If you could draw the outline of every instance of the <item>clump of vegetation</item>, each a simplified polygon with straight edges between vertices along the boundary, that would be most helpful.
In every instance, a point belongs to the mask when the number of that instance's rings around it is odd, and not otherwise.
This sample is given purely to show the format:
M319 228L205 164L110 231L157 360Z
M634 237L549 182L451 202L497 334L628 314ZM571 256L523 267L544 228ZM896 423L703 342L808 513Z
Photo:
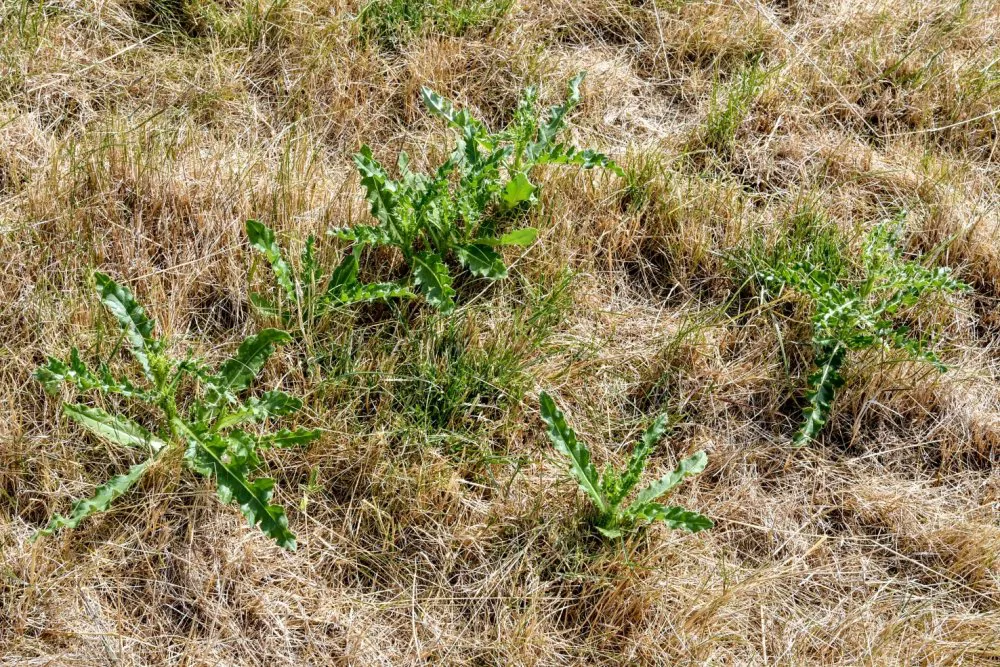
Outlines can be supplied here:
M579 104L583 72L570 81L567 99L542 117L537 111L537 90L529 87L523 94L511 124L500 132L491 132L465 109L458 112L450 102L428 88L422 88L422 99L430 111L446 120L458 132L458 141L449 158L429 175L410 171L408 154L401 152L397 162L400 178L394 181L366 145L355 159L373 216L379 223L331 230L332 234L354 244L355 252L361 247L393 246L399 250L410 269L410 281L422 292L428 303L445 313L455 306L452 274L444 261L452 255L473 275L490 280L506 278L508 269L497 248L510 245L528 246L535 240L538 230L528 227L504 233L498 226L502 217L537 201L537 187L530 178L534 168L548 164L574 165L582 168L605 167L620 175L624 172L607 156L589 149L581 150L555 139L565 127L567 115Z
M505 232L500 225L537 201L538 186L532 181L532 172L542 164L574 165L584 169L604 167L621 176L624 172L608 156L590 149L579 149L556 139L566 126L567 115L580 103L580 85L585 75L581 73L570 81L567 99L541 116L537 108L537 89L525 89L511 124L501 131L492 133L466 110L457 111L449 101L427 88L422 89L422 99L430 111L446 120L459 133L456 146L444 163L428 174L412 171L408 154L401 152L396 163L400 177L394 180L366 144L354 158L375 224L331 229L329 234L353 244L351 251L327 279L316 261L314 237L309 238L302 254L300 273L296 273L283 257L272 230L255 220L247 223L249 242L270 262L278 287L278 297L250 296L258 308L292 323L301 314L306 321L325 314L333 307L365 301L413 296L411 289L419 290L429 304L447 314L455 307L452 273L445 261L453 257L474 276L494 281L507 277L508 269L498 249L507 246L527 247L535 241L538 229L527 227ZM359 260L364 249L384 246L396 247L409 267L409 276L402 282L360 283L358 278Z
M372 0L363 7L358 16L360 36L363 42L376 44L384 50L398 50L416 36L429 32L452 36L462 35L470 31L491 28L512 8L512 0Z
M162 415L156 429L149 430L126 416L76 402L63 403L63 413L97 436L113 444L143 450L148 458L98 487L92 497L75 502L68 516L55 515L40 533L48 535L62 528L75 528L89 516L107 510L113 501L130 489L157 460L172 458L167 453L180 450L185 465L196 473L214 479L221 502L237 504L248 521L286 550L297 547L283 508L270 503L275 481L264 476L251 480L248 476L261 465L259 452L266 449L301 446L319 437L318 430L297 429L255 435L236 427L294 413L302 406L301 400L276 389L256 397L240 398L278 345L289 340L287 333L269 328L244 340L235 355L213 370L191 356L179 360L168 353L165 340L154 335L155 325L129 291L102 273L95 274L99 298L118 323L132 355L142 371L143 381L135 385L129 379L115 377L105 362L94 371L85 364L74 347L67 361L51 358L34 373L49 394L58 395L63 384L102 395L117 395L145 405ZM180 401L181 396L195 398Z
M283 257L272 229L255 220L247 220L246 229L251 246L265 257L272 269L278 288L277 299L272 299L257 293L250 294L251 301L262 313L280 317L288 327L297 321L312 322L336 307L368 301L412 297L412 292L405 287L392 282L374 283L359 282L359 245L327 277L315 257L315 238L310 234L300 257L300 269L297 273Z
M728 86L723 86L718 83L713 87L709 111L701 139L705 146L721 154L727 154L734 146L737 132L747 117L755 101L760 94L771 72L755 60L737 71Z
M810 240L775 248L769 253L750 260L754 264L753 277L763 290L762 297L768 299L790 290L808 299L812 308L814 369L808 376L807 405L802 423L794 438L795 445L803 445L815 439L827 421L837 392L844 385L843 369L851 352L894 348L907 353L911 359L929 362L942 371L946 370L925 337L917 337L898 318L906 310L918 306L933 293L951 293L967 289L966 285L955 279L947 267L930 268L918 262L905 259L899 246L901 218L893 222L877 225L865 239L856 272L842 254L843 240L830 230L821 231Z
M666 506L655 501L672 490L687 477L702 472L707 464L707 455L702 451L682 460L676 469L642 489L628 505L623 503L640 481L648 458L655 446L667 432L667 418L664 414L654 420L633 450L626 468L620 472L608 466L599 474L591 461L590 452L585 443L578 441L575 432L567 423L563 414L545 391L540 396L541 415L548 427L547 434L554 448L569 459L571 473L591 500L597 513L594 525L600 533L611 538L618 537L644 522L661 521L673 529L682 528L695 532L713 527L713 522L701 514L676 506Z

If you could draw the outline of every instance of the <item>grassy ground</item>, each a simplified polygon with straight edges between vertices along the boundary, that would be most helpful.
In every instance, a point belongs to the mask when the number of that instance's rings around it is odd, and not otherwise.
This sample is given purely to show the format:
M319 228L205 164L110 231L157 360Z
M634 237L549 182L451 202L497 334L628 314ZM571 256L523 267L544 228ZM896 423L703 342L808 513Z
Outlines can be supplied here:
M5 0L0 15L0 665L751 664L981 665L1000 661L1000 241L999 6L991 0L780 1L568 0L385 2L360 23L353 0ZM420 166L434 161L447 146L447 131L419 105L418 87L429 84L497 127L510 118L522 85L539 84L545 101L558 100L570 75L589 70L573 138L616 156L628 176L549 170L531 222L543 231L503 284L463 283L460 312L446 319L421 306L377 306L333 317L269 363L264 380L307 396L301 424L327 430L309 449L268 455L300 546L294 554L274 547L200 481L161 465L109 512L66 534L30 543L32 532L133 459L66 422L29 374L47 355L107 345L108 320L92 295L91 272L98 268L131 285L178 347L218 360L263 323L247 300L267 280L244 239L243 220L254 216L277 228L284 246L367 216L350 155L366 142L388 163L404 147ZM947 374L885 354L858 358L820 443L791 448L810 356L808 311L739 307L744 292L725 255L806 215L836 226L852 256L863 230L907 210L906 248L937 255L975 290L934 305L915 325L940 324ZM602 462L624 462L627 443L661 410L680 416L679 427L650 461L658 473L698 448L710 455L707 472L683 486L673 500L713 517L717 529L694 535L653 527L622 543L601 544L581 521L585 503L542 435L536 392L553 392ZM363 268L373 275L399 262L387 253ZM339 250L324 238L321 251L331 264Z

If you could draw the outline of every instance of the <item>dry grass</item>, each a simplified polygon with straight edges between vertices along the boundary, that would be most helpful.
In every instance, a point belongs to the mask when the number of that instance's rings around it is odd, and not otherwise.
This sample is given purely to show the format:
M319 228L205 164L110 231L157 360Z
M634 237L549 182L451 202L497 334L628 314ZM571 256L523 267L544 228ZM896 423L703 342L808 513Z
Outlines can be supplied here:
M373 665L752 664L979 665L1000 662L1000 252L999 13L993 0L733 1L520 0L495 27L455 36L423 31L393 53L358 42L354 1L10 0L0 6L0 592L0 665ZM269 457L301 548L282 553L216 500L208 486L161 466L111 511L71 533L31 543L34 530L130 460L63 421L29 374L45 355L96 345L106 320L91 295L88 276L98 267L131 284L176 344L217 360L260 324L246 300L252 259L241 229L250 216L277 227L286 245L366 215L349 157L364 142L388 159L405 147L420 164L443 151L445 132L419 105L416 90L429 83L495 125L510 118L521 85L540 82L545 100L555 100L572 72L590 70L574 131L581 144L601 146L628 167L629 179L549 171L535 219L543 235L501 287L464 286L470 306L449 323L420 308L378 309L337 318L303 340L328 369L323 377L304 371L291 348L268 367L266 382L282 381L308 398L303 421L328 430L309 450ZM737 288L722 255L754 233L767 234L805 204L849 233L905 207L912 250L935 248L976 290L932 312L947 332L949 374L871 356L855 366L821 444L797 451L788 445L807 356L807 328L763 311L735 320L726 305ZM678 492L677 500L716 519L717 529L692 536L655 527L620 545L600 545L580 523L582 501L542 437L534 399L543 386L557 395L602 460L623 461L619 446L663 408L683 414L682 426L651 461L661 471L697 447L709 451L709 470ZM758 86L739 86L752 66L767 73Z

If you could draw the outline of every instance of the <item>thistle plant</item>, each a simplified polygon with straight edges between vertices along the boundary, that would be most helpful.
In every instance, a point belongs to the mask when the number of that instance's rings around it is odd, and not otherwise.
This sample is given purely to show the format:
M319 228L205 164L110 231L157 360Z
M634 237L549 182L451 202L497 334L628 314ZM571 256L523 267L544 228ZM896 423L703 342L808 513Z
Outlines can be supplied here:
M426 87L420 92L425 105L432 113L446 120L457 133L457 143L449 158L429 174L411 171L408 154L401 152L396 163L400 177L394 180L376 159L370 147L364 146L354 159L376 224L334 229L329 233L353 244L355 253L363 247L393 246L399 250L409 269L408 283L418 288L428 303L445 313L455 308L453 278L446 261L453 257L474 276L496 281L506 277L509 271L498 249L504 246L528 246L538 237L536 228L527 227L504 233L498 224L516 210L536 203L538 187L531 179L536 167L547 164L573 165L586 169L603 166L621 175L623 171L606 156L592 150L579 150L555 139L565 127L568 114L579 104L583 72L571 80L566 101L550 108L544 119L537 111L537 90L529 87L523 94L511 124L501 132L490 132L484 124Z
M95 370L88 367L75 347L66 361L50 357L33 375L51 395L59 395L64 385L100 395L115 395L144 405L160 417L151 429L123 415L79 402L63 402L62 413L108 443L141 451L146 458L97 488L91 497L75 502L68 516L55 515L38 534L47 536L62 528L74 528L90 516L107 510L116 499L128 491L158 461L176 461L170 453L176 450L187 468L214 481L220 501L237 504L248 521L286 550L297 546L283 509L271 503L274 483L270 477L249 478L261 464L259 453L265 449L301 446L317 438L320 432L306 429L281 430L261 435L241 430L240 425L264 422L294 413L302 406L301 400L276 389L255 396L241 398L277 346L289 340L288 333L268 328L244 340L235 355L213 370L191 356L179 360L168 353L166 342L154 333L155 325L128 290L100 272L95 274L98 297L115 319L143 378L137 383L115 376L106 363L100 363Z
M801 446L815 439L829 418L836 393L845 383L843 371L851 352L890 349L901 350L912 359L928 362L943 373L947 368L939 359L926 338L915 336L907 325L898 321L900 315L934 293L951 293L967 289L966 285L955 279L947 267L930 268L904 258L899 247L900 221L877 225L865 240L860 257L860 275L850 275L848 262L840 258L819 262L808 259L789 263L773 257L756 270L756 279L766 288L777 294L789 290L806 297L813 308L812 323L813 370L808 377L807 403L802 423L794 437L793 443ZM828 247L824 252L804 253L818 257L829 257Z
M327 277L315 256L315 236L309 235L301 255L299 271L295 271L282 254L272 229L257 220L247 220L246 230L251 246L263 256L271 267L277 287L277 295L273 298L256 293L250 295L251 302L262 313L280 318L289 327L299 321L311 323L336 308L362 302L413 297L412 292L404 286L392 282L364 283L359 280L359 266L360 246L346 255L338 266Z
M664 414L655 419L634 448L628 463L623 471L617 471L608 466L599 474L591 461L591 454L585 443L580 442L551 397L545 392L540 393L541 416L548 428L547 434L554 447L569 460L571 473L590 499L596 511L595 526L600 533L609 538L617 537L643 523L662 521L673 529L682 528L695 532L713 527L713 522L701 514L676 506L666 506L655 501L671 491L687 477L702 472L707 464L707 455L702 450L682 460L676 469L640 490L629 504L625 502L630 493L640 482L647 460L656 445L667 432L667 418Z

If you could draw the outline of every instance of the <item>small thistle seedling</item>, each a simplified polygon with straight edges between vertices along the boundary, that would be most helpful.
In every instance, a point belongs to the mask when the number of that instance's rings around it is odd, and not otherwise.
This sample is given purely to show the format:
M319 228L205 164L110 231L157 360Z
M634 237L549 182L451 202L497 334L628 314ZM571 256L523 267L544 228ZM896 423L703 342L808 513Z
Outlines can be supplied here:
M407 153L398 155L399 180L393 180L374 157L371 148L365 145L354 159L376 224L333 229L330 233L359 247L396 246L410 268L410 280L423 294L428 303L445 313L455 306L451 272L445 262L452 255L475 276L495 281L506 277L508 269L497 247L514 245L526 247L535 240L538 230L528 227L502 234L496 227L501 215L537 202L537 186L529 179L534 168L546 164L575 165L585 169L604 166L621 176L622 170L604 155L591 150L580 150L555 140L566 124L566 117L579 102L583 72L571 80L567 100L551 108L543 121L536 112L537 93L533 87L524 91L512 123L504 130L493 134L466 110L456 111L452 104L428 88L421 89L423 101L431 112L443 118L458 132L458 141L450 157L429 175L410 171Z
M278 296L274 300L254 292L250 296L251 303L262 313L279 317L289 328L299 321L313 322L335 308L368 301L413 297L409 289L395 283L363 283L359 281L359 245L326 277L315 256L315 239L312 235L308 237L300 259L300 271L296 272L284 258L276 241L273 230L256 220L247 220L246 229L251 246L263 255L271 267L278 289Z
M624 501L640 480L647 460L655 446L667 431L667 415L661 415L651 424L635 447L625 470L619 473L608 466L599 474L590 460L590 452L585 444L577 440L574 430L568 426L564 416L547 392L540 392L541 415L548 427L547 434L554 447L569 459L571 473L590 498L597 512L595 528L607 537L614 538L644 522L662 521L673 529L682 528L695 532L714 527L714 523L704 515L676 506L666 506L654 501L673 489L687 477L702 472L707 464L707 455L702 450L682 460L676 469L641 490L630 504L623 506Z
M804 419L793 440L795 445L803 445L815 439L828 420L836 393L844 384L843 369L849 352L891 348L906 352L912 359L927 361L941 371L947 370L925 340L912 336L908 326L893 321L901 311L917 306L925 296L936 292L951 293L967 289L966 285L953 278L948 267L928 268L916 262L905 260L898 245L900 219L895 224L885 223L878 225L867 237L860 257L862 274L857 280L848 275L848 261L831 256L829 239L821 239L822 252L804 254L826 259L820 263L809 260L787 263L773 258L755 271L755 277L762 286L776 293L788 288L806 297L812 304L814 370L808 377L807 406L804 412Z
M154 324L128 290L100 272L95 274L98 296L117 321L132 354L141 369L144 381L137 386L127 379L116 378L104 362L95 371L87 367L74 347L67 362L51 357L34 375L50 395L57 395L64 383L82 391L112 394L137 401L159 411L162 418L154 433L127 417L80 403L63 403L63 413L100 438L117 445L146 451L149 457L97 488L93 497L75 502L69 516L55 515L39 535L49 535L62 528L74 528L91 515L108 510L112 502L130 489L158 459L169 460L168 451L182 450L182 459L190 470L216 481L218 496L223 503L235 502L249 522L285 549L293 550L297 544L283 509L270 503L274 484L271 478L247 478L261 464L258 452L265 449L301 446L317 438L320 432L306 429L284 430L258 436L235 427L248 422L264 422L273 417L289 415L301 408L301 400L276 389L242 401L238 396L245 391L278 345L290 340L287 333L269 328L244 340L236 354L214 371L192 358L177 359L168 355L164 341L154 335ZM191 393L183 383L185 378L195 382L199 391ZM197 397L181 406L178 398L193 393Z

